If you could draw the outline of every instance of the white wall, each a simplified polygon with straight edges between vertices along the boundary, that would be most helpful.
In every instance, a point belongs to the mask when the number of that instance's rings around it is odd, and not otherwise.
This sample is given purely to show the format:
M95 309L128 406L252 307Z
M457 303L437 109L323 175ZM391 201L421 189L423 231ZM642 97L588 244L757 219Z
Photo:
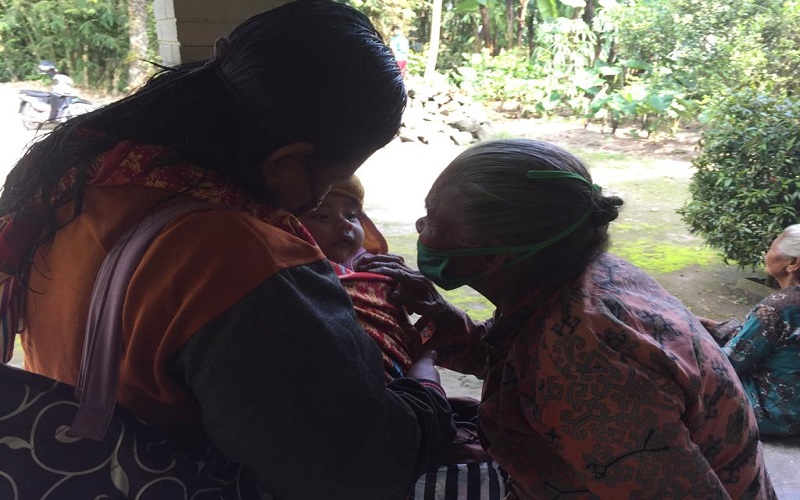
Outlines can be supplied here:
M289 0L154 0L154 11L161 58L168 65L206 59L213 53L213 43L217 37L226 35L237 25L253 15L286 3Z

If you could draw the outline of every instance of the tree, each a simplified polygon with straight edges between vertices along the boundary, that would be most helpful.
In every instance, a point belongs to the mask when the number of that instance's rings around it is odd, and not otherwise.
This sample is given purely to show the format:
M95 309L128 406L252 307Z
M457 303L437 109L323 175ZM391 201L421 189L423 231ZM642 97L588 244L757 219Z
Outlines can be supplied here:
M506 0L506 9L505 13L506 19L506 45L508 49L514 46L516 41L516 37L514 35L514 31L516 23L515 6L515 0Z
M702 153L692 162L696 170L690 185L691 200L679 211L692 232L703 237L711 247L720 250L726 260L734 261L742 268L749 267L754 269L762 265L761 255L772 239L779 235L786 226L796 223L800 207L800 107L800 99L776 96L749 90L728 97L710 110L707 125L701 139Z
M442 13L442 0L433 0L433 12L431 18L431 23L429 47L428 55L424 77L425 81L432 81L435 71L439 48Z
M524 33L526 32L527 22L527 16L528 10L529 0L520 0L520 4L517 11L517 47L522 47L524 40Z
M120 64L128 53L127 24L127 14L123 0L103 2L84 0L41 0L34 2L26 0L0 0L0 43L3 48L3 55L0 59L0 79L28 79L37 77L36 66L40 60L51 60L64 72L69 74L77 84L103 87L108 90L116 90L123 87L127 79L127 68Z
M128 0L128 28L130 51L127 59L129 64L128 71L128 82L130 87L135 88L143 84L146 80L149 74L149 69L145 59L147 55L149 43L147 30L149 13L148 8L150 0Z
M491 53L496 55L497 51L493 34L491 18L489 8L487 4L489 2L479 3L479 9L481 21L481 34L484 45Z
M683 88L694 100L713 98L746 88L764 88L770 79L769 60L765 56L764 31L784 17L784 11L798 4L797 0L740 0L736 2L725 0L708 0L701 2L690 0L632 0L629 4L621 5L613 12L612 21L617 30L616 46L621 58L645 61L658 70L652 74L666 85ZM781 31L783 37L792 36L792 30L785 26ZM794 25L795 32L800 26Z

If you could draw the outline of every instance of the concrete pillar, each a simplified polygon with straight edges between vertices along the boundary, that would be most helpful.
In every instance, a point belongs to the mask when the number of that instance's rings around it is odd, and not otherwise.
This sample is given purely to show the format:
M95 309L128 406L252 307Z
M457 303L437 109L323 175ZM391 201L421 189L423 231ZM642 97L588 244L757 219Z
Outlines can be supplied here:
M205 59L212 54L214 41L217 37L226 35L236 26L244 20L256 14L283 4L290 0L154 0L154 11L161 58L166 65L171 65Z

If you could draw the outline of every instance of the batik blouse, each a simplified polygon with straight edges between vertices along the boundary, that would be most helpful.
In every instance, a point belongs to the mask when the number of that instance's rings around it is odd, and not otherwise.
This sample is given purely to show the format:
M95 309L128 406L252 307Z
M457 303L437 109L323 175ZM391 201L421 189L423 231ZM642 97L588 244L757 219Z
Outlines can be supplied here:
M545 297L533 294L493 323L484 335L472 327L463 338L466 344L439 351L439 363L452 369L486 375L479 417L485 447L511 476L511 489L522 499L745 498L754 499L775 498L763 459L755 418L733 368L716 343L691 312L640 269L607 253L594 262L582 278ZM478 349L487 354L484 366L469 364Z
M754 409L760 432L765 435L786 436L800 433L800 286L791 286L769 296L753 308L740 331L732 338L724 348L745 389L746 394Z

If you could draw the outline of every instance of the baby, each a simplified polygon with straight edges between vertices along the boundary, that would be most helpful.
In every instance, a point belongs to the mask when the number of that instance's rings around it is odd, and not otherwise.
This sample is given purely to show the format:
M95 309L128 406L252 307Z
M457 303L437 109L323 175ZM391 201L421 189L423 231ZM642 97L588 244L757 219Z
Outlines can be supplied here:
M300 220L309 231L324 254L331 262L345 289L351 298L359 323L378 345L382 351L386 381L402 377L413 361L419 357L421 341L419 335L411 324L404 310L388 300L396 285L393 279L381 275L353 270L355 261L365 253L388 253L388 246L385 239L363 210L364 188L358 178L354 176L348 180L333 186L318 208L302 216Z
M382 254L388 253L388 246L384 238L363 210L364 189L360 181L354 176L347 181L333 186L317 209L300 218L332 265L352 301L359 323L382 350L386 383L403 376L413 361L419 358L422 343L420 334L410 322L405 310L389 301L389 297L398 284L393 279L379 274L353 271L355 261L365 253ZM435 498L441 500L469 500L481 498L496 499L505 498L505 474L481 446L477 431L478 400L464 397L448 399L452 409L457 432L455 439L440 457L440 465L420 477L415 485L410 498Z

